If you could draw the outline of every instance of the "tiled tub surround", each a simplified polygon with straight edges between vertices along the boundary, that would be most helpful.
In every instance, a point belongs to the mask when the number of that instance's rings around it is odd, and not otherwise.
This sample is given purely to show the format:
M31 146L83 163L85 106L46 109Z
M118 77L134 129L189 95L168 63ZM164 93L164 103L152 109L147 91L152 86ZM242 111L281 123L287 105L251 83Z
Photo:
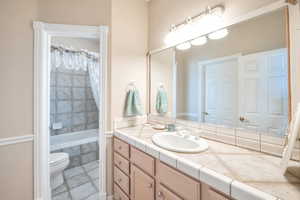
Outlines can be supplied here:
M259 200L266 199L271 200L283 199L287 200L300 199L300 179L288 172L286 175L281 175L279 163L281 159L277 157L268 155L258 152L210 140L208 140L209 145L209 149L205 152L193 154L186 154L170 152L162 149L154 145L151 140L152 135L160 131L155 130L148 126L138 125L137 126L126 128L119 128L115 130L114 135L141 150L169 165L198 180L205 183L235 199L248 200ZM291 163L298 171L300 166L299 162L292 161ZM201 136L201 132L194 132L193 135Z
M95 102L93 98L92 89L91 91L89 76L88 72L82 71L69 70L64 68L54 68L51 70L50 81L51 88L50 93L50 134L53 135L63 134L73 132L90 129L98 128L98 110ZM52 124L60 122L62 123L63 128L56 130L52 130Z
M53 190L52 191L52 200L99 200L99 190L98 192L99 184L99 161L93 161L88 163L81 166L70 169L65 170L63 173L64 179L64 184Z
M256 132L240 128L229 128L224 126L212 124L205 123L201 123L185 120L173 119L169 117L162 117L154 115L148 115L148 121L154 123L166 124L170 123L174 123L178 127L182 127L186 130L200 134L204 138L221 142L261 152L277 156L281 156L284 146L286 137L276 137L269 134L265 133ZM297 141L293 152L292 159L300 162L300 141ZM117 126L120 127L125 127L123 126ZM125 122L120 123L124 124Z

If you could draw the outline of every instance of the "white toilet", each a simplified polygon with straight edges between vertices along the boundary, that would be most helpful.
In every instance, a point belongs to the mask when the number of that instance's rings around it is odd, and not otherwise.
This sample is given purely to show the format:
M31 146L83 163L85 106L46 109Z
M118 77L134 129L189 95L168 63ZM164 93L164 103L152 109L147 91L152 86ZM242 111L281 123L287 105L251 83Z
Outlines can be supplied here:
M64 183L63 175L63 171L69 164L69 155L66 153L53 153L51 154L50 155L50 159L49 163L50 169L50 181L51 189L55 189L56 188Z

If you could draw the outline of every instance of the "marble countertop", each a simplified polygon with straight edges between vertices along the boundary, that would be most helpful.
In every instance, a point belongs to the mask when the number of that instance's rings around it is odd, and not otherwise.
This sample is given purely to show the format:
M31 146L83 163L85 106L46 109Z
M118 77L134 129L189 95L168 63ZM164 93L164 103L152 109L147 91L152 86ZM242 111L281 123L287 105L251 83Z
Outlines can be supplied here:
M280 164L281 158L242 148L206 139L209 144L209 149L204 152L191 154L170 152L158 147L152 143L151 139L152 135L160 131L155 130L149 126L141 126L117 129L115 132L115 136L126 141L136 147L189 175L214 187L224 193L231 196L236 199L272 199L293 200L300 199L300 178L295 177L295 173L299 173L300 166L300 162L291 162L291 171L282 176L280 169Z

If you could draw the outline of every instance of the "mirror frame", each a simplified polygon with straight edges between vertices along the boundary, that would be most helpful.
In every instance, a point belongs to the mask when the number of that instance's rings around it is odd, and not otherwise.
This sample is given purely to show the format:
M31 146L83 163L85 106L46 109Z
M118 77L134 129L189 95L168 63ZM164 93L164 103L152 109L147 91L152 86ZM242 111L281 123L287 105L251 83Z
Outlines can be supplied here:
M247 14L232 19L220 26L215 28L213 31L209 31L203 34L196 37L174 45L166 46L159 48L151 50L147 53L147 81L148 85L147 90L147 116L151 115L151 60L151 56L159 53L165 50L175 48L179 44L185 43L194 39L221 29L230 27L230 26L241 23L245 21L253 19L253 18L261 16L280 9L284 9L286 24L285 30L286 32L286 37L285 39L287 44L288 54L288 121L290 124L292 117L292 91L291 86L292 78L291 71L292 73L291 66L291 48L290 15L290 6L293 6L289 2L283 1L272 3L266 6L250 12L246 13ZM173 118L173 114L172 116L171 118Z

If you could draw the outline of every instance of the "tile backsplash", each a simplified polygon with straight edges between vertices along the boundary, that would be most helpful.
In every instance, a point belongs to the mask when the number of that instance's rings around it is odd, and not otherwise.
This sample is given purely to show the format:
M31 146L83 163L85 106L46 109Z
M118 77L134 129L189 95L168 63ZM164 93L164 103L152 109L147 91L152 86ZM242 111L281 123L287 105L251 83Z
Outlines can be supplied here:
M91 90L89 76L88 72L82 71L69 70L64 68L58 68L56 69L52 69L50 77L50 126L50 134L53 135L63 134L73 132L85 130L98 128L98 110ZM63 127L56 130L53 129L53 123L61 123Z
M163 117L155 115L151 115L146 116L142 116L133 118L122 118L114 120L114 130L122 128L135 126L140 125L146 123L152 123L166 124L173 123L177 125L177 128L181 127L185 130L191 131L191 134L195 135L212 140L240 147L281 157L285 142L285 138L276 137L259 133L239 128L230 128L222 126L211 124L201 123L185 120L181 120L175 119L171 117ZM298 140L293 152L292 159L295 160L300 161L300 143Z

